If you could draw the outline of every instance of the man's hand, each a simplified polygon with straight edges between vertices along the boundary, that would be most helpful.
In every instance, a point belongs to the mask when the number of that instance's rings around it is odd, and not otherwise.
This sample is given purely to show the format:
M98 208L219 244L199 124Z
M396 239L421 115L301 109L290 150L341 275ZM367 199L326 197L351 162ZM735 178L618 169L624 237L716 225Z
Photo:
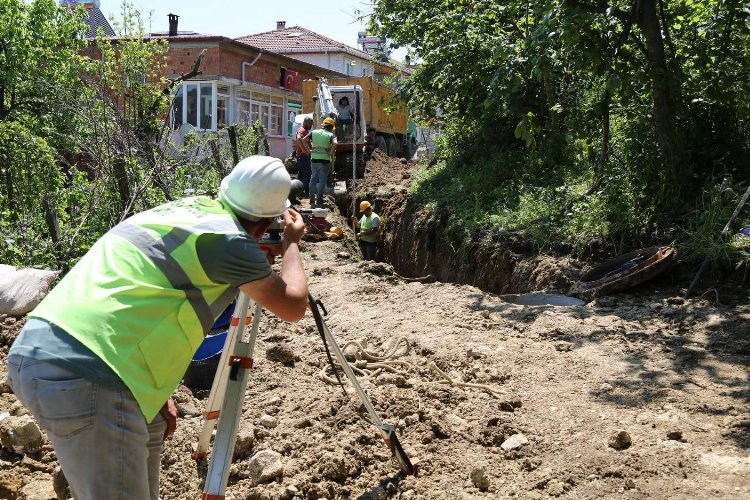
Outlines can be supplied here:
M294 243L298 244L304 234L305 226L304 222L300 214L293 210L289 209L283 214L284 226L284 233L283 237L284 243L284 249L290 243Z
M170 397L160 410L160 414L165 418L167 425L163 438L166 440L170 438L174 433L176 429L177 415L177 409L173 401Z

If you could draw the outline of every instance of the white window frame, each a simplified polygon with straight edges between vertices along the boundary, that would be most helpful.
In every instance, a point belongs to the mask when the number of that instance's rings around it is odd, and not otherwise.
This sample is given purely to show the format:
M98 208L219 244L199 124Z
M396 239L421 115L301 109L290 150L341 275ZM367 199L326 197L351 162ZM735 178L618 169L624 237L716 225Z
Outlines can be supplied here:
M188 123L188 98L189 90L193 85L198 89L197 93L196 114L199 126L200 124L201 110L201 85L211 85L211 128L202 128L192 124L197 131L216 131L218 123L218 104L219 96L227 98L227 125L240 123L252 125L257 119L261 120L269 137L280 138L287 137L286 132L287 100L286 96L263 90L256 90L219 81L192 81L182 83L182 124ZM246 105L250 113L248 118L250 122L245 122L244 117L240 115L241 102ZM272 132L272 110L279 116L278 130ZM219 86L225 87L228 91L219 93ZM267 124L262 118L265 114L267 118ZM174 125L174 115L171 121Z
M187 119L188 113L188 102L189 87L193 86L197 87L196 110L197 123L194 125L190 123L197 131L213 131L217 130L217 86L215 81L211 82L205 81L196 81L192 82L182 82L182 125L189 123ZM210 128L200 128L201 110L201 86L211 85L211 121ZM231 107L231 98L228 105Z

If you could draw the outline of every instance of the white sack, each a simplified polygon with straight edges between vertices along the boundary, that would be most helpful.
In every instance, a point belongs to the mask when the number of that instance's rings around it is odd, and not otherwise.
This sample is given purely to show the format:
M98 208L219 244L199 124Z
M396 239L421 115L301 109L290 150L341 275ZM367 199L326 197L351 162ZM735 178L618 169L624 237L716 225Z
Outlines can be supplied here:
M61 271L53 271L28 268L18 268L0 263L0 314L7 314L13 316L20 316L32 311L47 294L53 281L54 281Z

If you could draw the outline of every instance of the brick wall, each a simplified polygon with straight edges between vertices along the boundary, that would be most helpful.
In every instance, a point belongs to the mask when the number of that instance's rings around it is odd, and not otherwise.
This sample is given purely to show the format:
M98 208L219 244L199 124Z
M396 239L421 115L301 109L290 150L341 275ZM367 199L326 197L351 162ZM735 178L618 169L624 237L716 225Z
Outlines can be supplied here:
M217 46L216 47L200 48L170 47L167 58L166 70L167 74L180 74L190 72L200 51L205 50L205 54L201 65L201 70L204 75L218 76L242 80L242 63L254 61L257 54L247 53ZM279 86L281 66L291 71L299 72L299 80L315 78L316 74L306 69L301 69L295 61L287 60L282 63L274 60L273 56L264 53L252 66L247 66L245 76L247 81L275 88ZM300 89L289 89L298 91Z

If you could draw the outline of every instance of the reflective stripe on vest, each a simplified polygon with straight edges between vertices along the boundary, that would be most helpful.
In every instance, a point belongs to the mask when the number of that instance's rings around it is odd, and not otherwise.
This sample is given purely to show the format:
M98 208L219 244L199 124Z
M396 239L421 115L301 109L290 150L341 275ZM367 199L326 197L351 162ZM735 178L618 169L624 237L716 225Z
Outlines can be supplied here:
M204 334L210 330L215 318L222 312L217 305L221 305L228 296L233 296L237 293L234 288L229 289L210 306L199 289L195 286L176 260L170 255L173 251L187 240L191 233L183 228L174 228L159 241L139 227L131 224L121 223L110 230L110 232L127 240L147 256L166 277L175 288L184 291L187 299L193 308L201 324Z
M44 319L62 328L108 364L133 393L147 421L151 421L180 381L213 321L231 301L238 289L226 283L215 282L203 269L196 244L201 235L246 235L232 211L217 201L205 197L175 201L135 215L113 228L99 240L49 293L29 316Z

